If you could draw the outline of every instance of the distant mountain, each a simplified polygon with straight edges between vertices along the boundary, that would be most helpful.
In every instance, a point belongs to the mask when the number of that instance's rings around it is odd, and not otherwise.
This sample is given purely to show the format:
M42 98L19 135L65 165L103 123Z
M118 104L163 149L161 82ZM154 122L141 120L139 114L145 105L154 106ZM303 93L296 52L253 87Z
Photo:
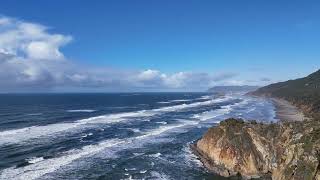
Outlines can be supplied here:
M249 94L264 96L281 98L293 103L293 104L297 106L303 110L307 113L312 113L312 114L320 112L320 70L313 73L306 77L294 80L289 80L289 81L272 84L268 86L263 87L254 92Z
M242 86L216 86L209 89L208 88L208 92L217 93L230 93L249 92L257 90L260 87L256 86L251 86L246 85Z

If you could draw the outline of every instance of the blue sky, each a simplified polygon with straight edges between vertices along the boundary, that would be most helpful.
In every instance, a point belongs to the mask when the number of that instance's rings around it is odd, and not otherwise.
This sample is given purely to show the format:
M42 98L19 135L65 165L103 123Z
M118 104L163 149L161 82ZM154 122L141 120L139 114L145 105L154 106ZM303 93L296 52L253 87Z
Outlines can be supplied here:
M60 34L64 36L69 36L73 39L58 47L59 51L69 61L84 66L103 67L123 72L142 71L152 70L168 76L181 72L200 74L209 74L210 85L220 84L256 84L261 85L306 75L320 68L320 1L285 0L281 1L233 0L220 1L216 0L192 0L135 0L81 1L77 0L33 1L1 0L0 15L17 20L37 24L47 27L46 34ZM216 76L228 76L225 81L213 82ZM125 89L136 89L143 90L144 86L125 87ZM160 90L168 88L163 86L152 86ZM190 90L195 88L190 86Z

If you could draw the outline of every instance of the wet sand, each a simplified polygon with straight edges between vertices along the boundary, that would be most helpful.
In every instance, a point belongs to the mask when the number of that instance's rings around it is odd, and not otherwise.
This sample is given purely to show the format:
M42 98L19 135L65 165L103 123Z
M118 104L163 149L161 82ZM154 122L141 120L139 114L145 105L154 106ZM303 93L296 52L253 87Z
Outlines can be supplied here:
M303 113L303 112L289 102L285 100L276 98L271 98L276 108L276 118L282 121L302 121L306 119L308 119Z

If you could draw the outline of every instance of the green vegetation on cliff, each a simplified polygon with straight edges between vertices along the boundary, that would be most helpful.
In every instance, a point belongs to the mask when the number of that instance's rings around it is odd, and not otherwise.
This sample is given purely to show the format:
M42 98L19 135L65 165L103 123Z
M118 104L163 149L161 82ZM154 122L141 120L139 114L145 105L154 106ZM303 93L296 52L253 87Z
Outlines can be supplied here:
M319 117L320 105L320 70L316 71L318 72L313 73L306 77L294 80L289 80L289 81L272 84L261 88L251 94L255 95L264 96L275 97L284 99L292 103L297 106L306 113L315 116Z
M234 176L240 174L245 178L271 178L277 180L285 180L289 179L298 180L304 179L309 180L320 180L320 79L320 70L307 77L269 85L261 88L249 94L252 95L277 98L286 100L299 108L312 118L302 121L282 121L270 124L265 124L254 122L248 122L238 119L228 119L221 122L218 126L210 128L206 134L195 144L194 149L199 156L204 165L211 171L227 177Z
M210 128L206 134L196 143L194 149L199 156L204 165L212 172L228 177L240 174L246 179L255 178L281 180L309 180L320 179L320 121L309 121L285 122L281 123L265 124L253 122L246 122L240 119L228 119L221 122L219 126Z

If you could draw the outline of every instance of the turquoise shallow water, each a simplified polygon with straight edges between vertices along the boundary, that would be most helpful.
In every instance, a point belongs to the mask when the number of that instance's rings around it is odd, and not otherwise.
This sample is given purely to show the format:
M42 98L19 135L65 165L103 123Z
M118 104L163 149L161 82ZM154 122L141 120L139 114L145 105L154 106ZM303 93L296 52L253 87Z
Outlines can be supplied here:
M263 121L274 121L274 108L271 102L262 99L258 99L237 95L229 95L222 97L218 97L205 93L117 93L112 94L4 94L0 96L0 179L225 179L208 173L190 150L189 145L201 137L209 127L214 126L222 120L229 117L241 117L247 119L255 119Z

